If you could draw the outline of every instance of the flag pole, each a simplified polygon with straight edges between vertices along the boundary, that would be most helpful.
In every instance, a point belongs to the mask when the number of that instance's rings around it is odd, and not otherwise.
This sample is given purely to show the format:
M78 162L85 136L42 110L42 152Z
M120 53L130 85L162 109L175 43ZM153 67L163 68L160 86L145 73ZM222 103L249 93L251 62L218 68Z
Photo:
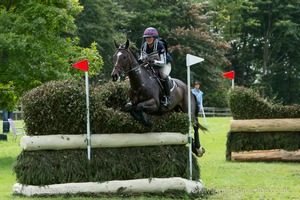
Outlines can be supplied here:
M221 75L224 77L232 80L232 90L234 90L234 83L235 73L232 69L232 71L224 73Z
M87 139L86 137L87 143L87 149L88 159L90 162L91 158L91 141L90 126L90 122L89 105L89 90L88 73L88 60L86 59L84 60L83 60L72 65L74 66L72 67L85 71L86 96L86 103L87 121Z
M88 75L88 71L85 72L86 86L86 104L87 120L87 147L88 159L90 162L91 158L91 142L90 125L90 119L89 115L90 117L89 110L89 86Z
M189 132L188 136L189 140L189 164L190 176L190 180L192 180L192 136L191 132L192 132L191 126L192 128L191 113L191 91L190 70L190 66L200 62L204 61L204 59L199 57L188 54L186 56L187 74L188 95L188 107L189 125Z
M190 176L190 180L192 180L192 137L191 130L192 132L191 127L191 94L190 77L190 67L188 64L187 69L188 91L188 108L189 124L189 132L188 136L189 140L189 166ZM187 58L188 60L188 57Z

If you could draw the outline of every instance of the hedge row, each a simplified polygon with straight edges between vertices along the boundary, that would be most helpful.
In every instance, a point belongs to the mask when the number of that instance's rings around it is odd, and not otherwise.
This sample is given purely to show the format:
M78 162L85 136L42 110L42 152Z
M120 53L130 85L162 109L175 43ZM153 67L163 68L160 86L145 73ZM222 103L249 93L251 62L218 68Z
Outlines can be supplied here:
M243 87L235 87L234 91L229 91L229 106L231 110L231 113L234 119L262 119L285 118L300 118L300 105L294 105L284 106L270 103L265 99L261 98L258 93L257 93L251 89Z
M65 134L82 134L86 133L86 104L85 87L82 83L72 80L67 80L63 81L53 81L34 89L26 94L22 99L24 110L24 120L28 135L42 135ZM183 113L171 113L161 116L146 116L154 122L154 126L150 128L144 126L134 120L129 113L122 112L124 106L128 101L127 92L129 86L127 82L109 82L108 84L90 88L90 122L91 134L112 133L132 133L155 132L179 132L184 134L188 134L188 116Z
M87 161L87 150L81 150L39 151L24 151L17 157L17 161L14 167L18 182L23 184L36 185L43 185L64 183L77 182L102 182L112 180L126 180L144 178L157 178L178 177L189 178L189 166L188 147L181 145L167 146L139 147L113 148L108 148L92 149L91 154L91 161ZM200 174L200 169L197 163L197 159L193 159L193 180L199 180Z

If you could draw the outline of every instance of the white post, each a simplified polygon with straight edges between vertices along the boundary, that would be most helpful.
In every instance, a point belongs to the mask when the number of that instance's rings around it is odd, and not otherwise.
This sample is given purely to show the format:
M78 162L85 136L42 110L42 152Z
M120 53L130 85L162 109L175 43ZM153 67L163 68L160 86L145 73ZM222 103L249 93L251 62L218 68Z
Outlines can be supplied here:
M189 124L189 135L188 133L189 141L189 164L190 176L190 180L192 180L192 136L191 131L192 133L191 125L192 127L191 116L191 94L190 77L190 66L187 66L187 74L188 90L188 108ZM188 60L188 57L187 58Z
M91 158L91 143L90 126L90 119L89 115L90 117L89 110L89 88L88 75L88 71L85 72L86 86L86 106L87 112L86 110L87 114L87 149L88 159L90 162Z
M232 90L234 90L234 79L232 79Z
M188 106L189 124L189 145L189 162L190 176L190 180L192 180L192 135L191 133L192 131L191 126L192 128L191 111L191 93L190 68L191 65L204 61L204 59L199 57L193 56L194 55L187 54L186 56L187 74L188 95Z

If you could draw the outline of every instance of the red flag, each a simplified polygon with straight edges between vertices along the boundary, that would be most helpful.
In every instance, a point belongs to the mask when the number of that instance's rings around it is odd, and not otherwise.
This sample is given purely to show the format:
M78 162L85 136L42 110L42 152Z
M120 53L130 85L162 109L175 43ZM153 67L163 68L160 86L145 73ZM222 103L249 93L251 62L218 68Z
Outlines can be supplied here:
M85 60L80 61L74 64L73 63L73 67L84 71L88 71L88 60L85 59Z
M222 76L229 79L234 79L235 74L234 71L230 71L230 72L223 73Z

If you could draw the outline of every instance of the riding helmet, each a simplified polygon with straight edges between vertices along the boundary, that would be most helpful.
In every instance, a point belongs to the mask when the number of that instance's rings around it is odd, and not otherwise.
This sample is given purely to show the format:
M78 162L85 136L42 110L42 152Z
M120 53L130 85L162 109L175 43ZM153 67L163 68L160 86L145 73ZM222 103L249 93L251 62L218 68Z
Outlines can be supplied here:
M195 81L194 84L195 85L200 85L200 82L199 81Z
M151 27L147 27L149 28L145 29L143 36L144 38L149 37L153 37L157 38L158 36L158 32L155 28Z

